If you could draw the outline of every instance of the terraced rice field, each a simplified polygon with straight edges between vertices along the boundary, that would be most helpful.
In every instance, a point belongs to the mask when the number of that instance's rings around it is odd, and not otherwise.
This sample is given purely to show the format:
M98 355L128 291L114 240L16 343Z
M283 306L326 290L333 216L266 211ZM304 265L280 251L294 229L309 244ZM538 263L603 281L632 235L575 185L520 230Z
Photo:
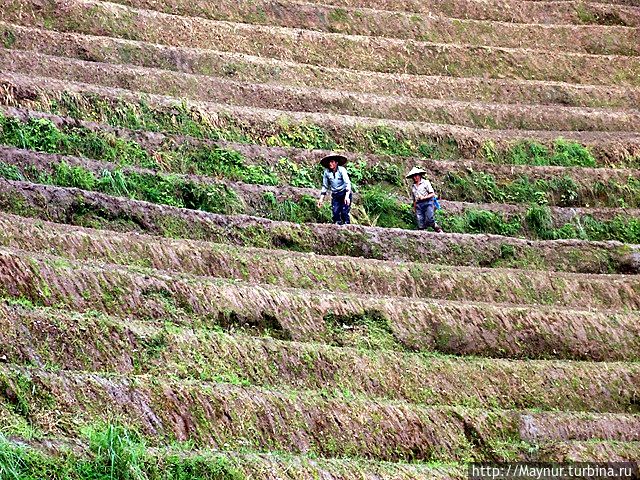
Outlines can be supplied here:
M638 461L640 452L640 4L635 0L601 2L524 0L220 0L115 0L4 0L0 18L0 479L464 479L470 462L539 461ZM316 206L322 171L317 161L331 150L344 152L356 189L351 226L332 225L328 205ZM416 231L404 173L416 164L426 169L443 202L437 218L447 233Z

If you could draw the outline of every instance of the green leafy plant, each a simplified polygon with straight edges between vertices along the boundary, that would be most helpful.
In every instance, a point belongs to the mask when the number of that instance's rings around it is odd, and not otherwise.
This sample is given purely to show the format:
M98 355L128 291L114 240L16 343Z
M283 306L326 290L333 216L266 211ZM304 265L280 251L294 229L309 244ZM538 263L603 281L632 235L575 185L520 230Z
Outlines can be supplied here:
M0 177L4 178L8 180L24 180L23 176L19 169L14 165L10 165L4 162L0 161Z
M362 206L368 217L371 224L383 227L400 228L414 228L414 218L410 205L405 203L400 203L397 198L380 186L374 186L362 190L361 201Z
M554 143L553 153L549 165L569 166L592 167L596 167L596 160L588 149L582 145L576 142L569 141L562 139L557 139Z
M91 429L87 432L89 439L89 446L94 458L80 466L82 472L101 479L116 480L147 480L143 462L146 451L146 446L141 436L134 431L115 424L106 425Z
M438 222L445 231L455 233L479 233L494 234L508 236L516 236L522 233L522 225L518 218L507 219L503 216L492 212L473 209L475 210L467 210L459 215L453 215L441 210L436 212L436 217Z
M319 165L314 168L311 168L297 164L284 156L278 160L277 167L279 173L289 179L289 182L292 186L297 187L313 188L318 186L318 179L321 178L322 172L322 167Z
M544 145L534 141L528 140L518 141L507 149L503 156L496 151L494 144L491 149L487 148L483 148L483 155L486 160L498 163L504 163L522 165L531 165L544 166L548 165L563 166L571 166L592 167L596 166L596 160L588 149L580 143L559 138L553 144L553 148L550 149Z
M535 204L530 206L525 215L525 222L527 229L537 235L539 238L548 239L553 237L553 223L551 211L548 206L538 205Z

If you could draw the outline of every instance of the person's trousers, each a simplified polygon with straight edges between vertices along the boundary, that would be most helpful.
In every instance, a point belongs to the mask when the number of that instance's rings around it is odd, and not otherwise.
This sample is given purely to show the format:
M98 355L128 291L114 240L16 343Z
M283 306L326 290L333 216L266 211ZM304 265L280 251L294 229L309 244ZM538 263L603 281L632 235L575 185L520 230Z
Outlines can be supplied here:
M332 217L333 223L338 224L350 224L350 219L349 212L350 214L351 202L348 206L344 203L346 195L346 191L332 193ZM352 199L352 195L350 192L349 196L350 200Z
M435 228L434 205L433 199L431 199L417 202L416 207L416 214L418 229L422 230L428 227Z

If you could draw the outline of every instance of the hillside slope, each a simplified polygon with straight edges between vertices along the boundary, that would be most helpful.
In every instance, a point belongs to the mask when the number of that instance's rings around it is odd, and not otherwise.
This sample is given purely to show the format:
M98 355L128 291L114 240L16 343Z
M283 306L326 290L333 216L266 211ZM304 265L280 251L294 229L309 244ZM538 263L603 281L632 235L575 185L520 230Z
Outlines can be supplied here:
M101 479L464 479L470 462L529 461L637 461L640 456L640 4L634 0L584 1L249 0L208 2L204 0L6 0L0 18L0 478ZM318 160L331 151L344 152L356 188L351 225L332 225L329 205L316 206L322 172ZM416 164L425 168L443 203L437 217L446 233L416 230L404 174Z

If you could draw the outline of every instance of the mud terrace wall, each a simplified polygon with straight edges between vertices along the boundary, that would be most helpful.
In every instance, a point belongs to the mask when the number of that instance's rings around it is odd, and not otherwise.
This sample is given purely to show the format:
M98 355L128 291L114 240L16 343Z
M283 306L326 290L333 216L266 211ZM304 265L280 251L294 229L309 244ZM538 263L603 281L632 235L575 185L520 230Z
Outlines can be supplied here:
M125 478L144 480L425 480L464 480L470 461L638 461L640 453L640 5L636 1L312 0L191 0L7 0L0 14L0 478L71 480ZM324 154L342 152L356 189L351 225L333 225L329 208L316 205ZM437 215L446 232L416 231L404 171L422 166L444 205Z

